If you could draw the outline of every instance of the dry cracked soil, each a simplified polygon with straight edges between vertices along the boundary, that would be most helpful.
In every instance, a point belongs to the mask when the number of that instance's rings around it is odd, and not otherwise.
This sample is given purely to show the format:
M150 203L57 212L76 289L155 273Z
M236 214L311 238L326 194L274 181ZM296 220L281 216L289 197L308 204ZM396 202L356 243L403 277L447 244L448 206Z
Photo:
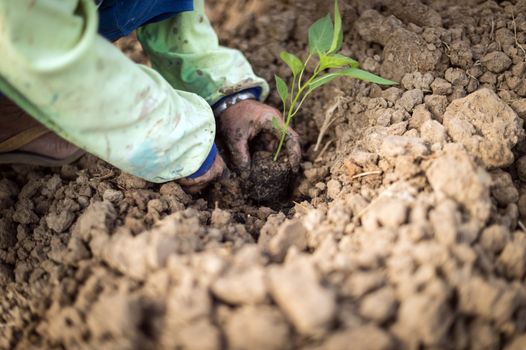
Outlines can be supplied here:
M405 0L342 0L346 53L358 59L364 68L401 83L388 89L352 80L341 80L316 92L294 124L302 139L305 155L290 198L282 205L269 207L227 194L219 183L200 196L189 196L176 183L154 185L122 173L90 155L72 165L53 169L4 165L0 170L0 349L327 349L331 350L460 349L526 349L526 147L523 121L526 117L526 0L501 1ZM271 81L275 72L287 77L287 68L276 59L282 49L305 54L307 26L330 10L333 2L318 0L210 0L209 12L224 44L245 51L257 73ZM134 38L127 38L118 45L136 61L147 62ZM275 92L268 101L280 105Z

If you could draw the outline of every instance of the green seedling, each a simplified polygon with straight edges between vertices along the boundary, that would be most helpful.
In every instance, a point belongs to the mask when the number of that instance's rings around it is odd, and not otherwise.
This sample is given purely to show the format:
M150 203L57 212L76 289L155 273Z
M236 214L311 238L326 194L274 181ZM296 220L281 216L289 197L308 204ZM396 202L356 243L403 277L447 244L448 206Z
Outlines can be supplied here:
M275 154L274 161L278 159L286 138L291 121L298 112L308 96L314 91L339 77L348 77L383 85L393 85L398 83L380 77L369 72L359 69L359 62L340 53L343 43L342 18L337 0L335 0L335 6L334 23L330 14L318 20L308 30L309 52L307 59L303 61L296 55L286 52L280 54L281 58L291 70L293 78L290 87L280 76L275 76L278 93L283 103L284 126L276 117L272 121L272 125L281 135L279 144ZM310 77L306 76L306 68L312 58L317 58L316 68Z

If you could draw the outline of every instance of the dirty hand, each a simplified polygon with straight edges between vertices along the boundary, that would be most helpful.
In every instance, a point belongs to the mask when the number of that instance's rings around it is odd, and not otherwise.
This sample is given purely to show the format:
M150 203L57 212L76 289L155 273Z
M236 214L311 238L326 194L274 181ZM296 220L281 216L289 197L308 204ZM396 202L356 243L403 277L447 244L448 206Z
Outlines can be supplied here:
M232 160L236 166L243 170L250 168L250 159L249 142L261 133L266 133L274 135L278 141L280 137L280 131L276 130L272 125L272 121L273 117L277 118L281 123L284 123L281 114L277 109L253 100L247 100L238 103L230 107L219 115L221 130L224 140L231 153ZM285 144L288 155L289 161L294 171L298 171L301 158L301 151L298 134L293 130L289 128ZM275 147L268 150L275 151ZM271 148L273 143L268 143Z
M228 177L229 171L224 161L221 156L217 154L216 158L210 169L206 173L199 177L194 179L186 178L178 180L178 183L189 193L193 194L201 192L205 188L212 182L219 179L224 177Z

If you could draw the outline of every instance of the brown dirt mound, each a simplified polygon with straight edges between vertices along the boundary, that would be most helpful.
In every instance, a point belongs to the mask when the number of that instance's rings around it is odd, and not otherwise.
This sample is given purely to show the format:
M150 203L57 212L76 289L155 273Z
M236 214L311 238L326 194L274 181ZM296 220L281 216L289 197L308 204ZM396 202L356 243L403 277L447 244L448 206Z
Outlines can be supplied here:
M306 153L289 208L277 210L257 205L215 184L203 198L188 196L177 184L153 185L118 171L89 155L74 165L52 170L18 166L0 168L0 348L5 349L346 349L526 349L526 227L526 147L522 118L526 118L526 1L386 1L342 1L346 32L345 51L361 61L364 68L401 81L401 85L387 89L346 79L315 93L296 122ZM305 52L306 30L313 20L329 11L331 1L223 0L210 3L210 12L224 43L245 51L258 73L270 80L276 72L286 77L286 69L277 59L280 51ZM145 60L132 38L119 43L135 60ZM330 121L334 123L316 151L317 130ZM269 102L280 105L277 94Z

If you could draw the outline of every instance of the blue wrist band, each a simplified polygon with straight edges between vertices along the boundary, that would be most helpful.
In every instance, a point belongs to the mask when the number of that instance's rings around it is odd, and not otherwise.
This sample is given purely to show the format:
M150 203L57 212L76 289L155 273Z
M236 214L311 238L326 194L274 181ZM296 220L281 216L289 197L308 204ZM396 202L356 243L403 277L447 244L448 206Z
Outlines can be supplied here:
M214 144L210 152L205 161L199 169L193 174L189 176L189 178L194 179L199 177L205 174L212 166L217 156L217 148L215 144Z

